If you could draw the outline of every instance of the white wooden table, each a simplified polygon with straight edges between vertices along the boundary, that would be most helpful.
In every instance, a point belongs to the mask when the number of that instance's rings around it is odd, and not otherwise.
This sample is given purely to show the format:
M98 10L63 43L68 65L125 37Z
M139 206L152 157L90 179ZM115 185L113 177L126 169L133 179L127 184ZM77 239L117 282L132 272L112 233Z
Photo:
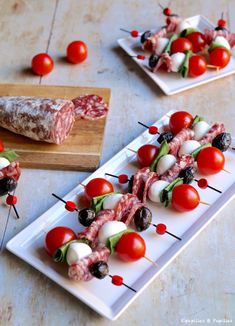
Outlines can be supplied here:
M235 77L230 77L172 97L166 97L140 69L117 47L116 40L123 35L119 28L146 30L163 22L160 8L156 0L79 0L0 0L0 82L24 83L60 85L112 87L112 97L105 138L102 162L106 161L143 131L134 121L141 120L147 124L156 120L169 110L184 108L194 114L200 114L212 121L224 121L228 130L235 136ZM216 320L235 320L235 260L234 256L235 240L235 227L234 220L235 202L233 201L220 213L216 219L151 285L128 309L115 323L115 325L177 325L196 322L216 324ZM98 325L102 326L109 325L109 321L98 315L44 276L5 250L0 254L0 325ZM12 211L10 213L3 246L12 237L55 203L55 199L48 195L53 191L59 195L64 195L86 177L88 173L36 170L24 169L17 191L19 202L17 206L22 219L16 220ZM215 22L223 10L231 30L235 32L235 2L231 0L196 1L190 0L171 1L171 7L179 14L186 17L201 13ZM66 64L63 58L67 44L74 39L83 39L89 46L89 58L85 63L75 66ZM52 73L41 79L30 74L29 67L33 54L47 51L55 58L55 68ZM8 218L8 207L0 206L0 233L1 237Z

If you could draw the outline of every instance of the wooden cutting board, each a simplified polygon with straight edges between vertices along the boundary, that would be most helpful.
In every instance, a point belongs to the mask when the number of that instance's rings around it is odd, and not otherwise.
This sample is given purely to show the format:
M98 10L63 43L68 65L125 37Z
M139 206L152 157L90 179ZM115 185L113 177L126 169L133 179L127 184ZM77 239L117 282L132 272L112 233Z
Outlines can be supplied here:
M18 154L21 167L31 168L71 170L94 171L99 165L102 148L106 119L104 118L95 121L83 120L76 121L69 136L62 145L58 145L35 141L23 136L18 135L0 127L0 137L4 142L6 146L15 150ZM111 91L107 88L94 88L82 87L35 85L13 84L0 84L0 96L35 96L53 98L72 99L83 94L96 94L102 96L105 102L109 105Z

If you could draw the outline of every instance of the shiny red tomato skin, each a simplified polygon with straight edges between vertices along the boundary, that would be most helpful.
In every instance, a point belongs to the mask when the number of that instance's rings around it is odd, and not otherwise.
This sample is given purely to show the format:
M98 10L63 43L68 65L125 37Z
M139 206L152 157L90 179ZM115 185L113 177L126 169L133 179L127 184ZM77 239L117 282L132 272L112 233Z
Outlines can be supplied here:
M85 194L87 199L90 200L94 197L104 195L115 191L114 190L112 183L105 179L101 178L95 178L88 182L88 183L85 187Z
M205 175L211 175L219 173L224 167L225 162L225 158L223 153L218 149L214 147L207 147L203 149L202 149L197 156L196 161L197 159L197 164L199 173Z
M47 234L45 238L45 248L47 252L50 256L54 256L53 255L57 249L66 243L71 241L77 239L77 237L73 230L67 227L59 226L50 230Z
M182 184L175 187L172 192L172 207L176 210L180 212L185 212L190 211L194 209L199 205L200 201L200 197L196 189L190 185L186 184Z
M5 147L4 148L4 144L2 140L0 140L0 152L3 152Z
M188 75L191 77L197 77L205 73L207 66L206 60L202 57L197 55L193 55L189 60L189 68Z
M69 44L67 48L67 60L71 63L75 64L83 62L85 60L86 60L88 53L87 45L82 41L74 41Z
M145 242L144 240L138 233L134 232L128 232L130 233L125 233L120 239L117 244L115 248L115 250L119 258L127 262L132 262L138 260L143 257L145 256L146 248Z
M186 37L190 42L191 40L192 46L192 51L195 53L199 52L203 50L206 44L206 40L205 35L200 32L193 32L186 36Z
M159 151L159 148L156 146L151 144L147 144L140 147L137 152L137 158L138 162L141 167L146 167L150 166L153 160L157 155Z
M52 58L46 53L41 53L34 56L31 63L32 69L34 73L41 76L45 75L49 73L53 70L54 64L54 62Z
M189 128L192 124L193 120L193 116L189 113L185 111L179 111L172 114L169 121L169 126L171 131L174 135L178 133L181 129L185 128Z
M177 53L180 52L184 52L188 50L192 50L193 46L191 42L191 41L186 38L182 37L180 37L175 40L175 41L172 42L171 47L171 54Z
M230 54L227 49L223 48L216 48L210 52L209 56L210 60L210 64L218 67L223 68L229 63L231 55Z

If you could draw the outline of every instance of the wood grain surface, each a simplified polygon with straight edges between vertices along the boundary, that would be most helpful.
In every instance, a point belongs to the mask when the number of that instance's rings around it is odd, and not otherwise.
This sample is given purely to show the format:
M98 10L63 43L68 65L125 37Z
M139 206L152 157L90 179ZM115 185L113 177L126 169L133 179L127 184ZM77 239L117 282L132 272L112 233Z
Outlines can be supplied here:
M112 99L106 129L101 163L106 161L144 130L135 121L142 121L149 125L171 109L182 109L190 111L194 115L203 115L207 121L223 121L228 131L235 135L235 80L233 76L169 97L165 96L151 80L117 46L116 40L124 35L119 28L146 30L160 24L164 25L164 19L157 1L153 0L49 0L0 0L0 83L16 83L102 87L112 88ZM203 325L218 325L219 321L228 320L227 326L235 324L235 259L234 255L235 241L235 226L234 221L235 201L233 200L217 217L164 271L137 299L113 325L146 326L173 326L198 324ZM22 261L3 249L0 258L0 326L7 326L42 326L62 326L66 325L83 326L109 326L111 322L101 317L44 276ZM22 176L16 191L18 198L17 206L21 217L20 221L15 219L14 212L4 205L0 207L0 241L6 228L3 244L26 226L57 201L48 195L53 192L63 196L86 177L88 173L76 172L23 169ZM235 0L176 0L169 3L173 11L185 18L201 13L215 23L223 11L231 31L235 31ZM32 56L45 50L55 59L55 68L52 73L42 79L31 74L29 68ZM76 39L81 39L88 43L89 51L88 59L80 65L73 66L66 63L64 59L67 44ZM161 1L163 6L169 5L168 1Z
M102 118L94 121L86 120L79 120L75 122L69 136L63 144L58 145L35 141L23 136L15 134L0 127L0 135L6 146L15 150L19 156L20 167L64 170L87 171L93 171L98 167L100 159L104 133L106 118ZM32 96L48 98L53 98L72 99L85 94L96 94L101 96L109 106L110 96L110 89L104 88L98 88L62 86L14 84L0 84L0 96Z

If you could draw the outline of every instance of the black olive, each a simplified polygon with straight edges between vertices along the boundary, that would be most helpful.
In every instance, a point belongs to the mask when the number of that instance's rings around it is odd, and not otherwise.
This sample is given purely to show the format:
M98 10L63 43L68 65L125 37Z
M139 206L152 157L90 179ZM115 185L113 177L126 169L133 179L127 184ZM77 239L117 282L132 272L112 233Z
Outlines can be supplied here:
M214 29L217 31L221 30L222 31L228 31L225 27L219 26L218 26Z
M155 54L152 54L149 58L149 67L153 69L155 68L158 62L159 58L159 56Z
M16 189L17 185L17 181L13 180L15 179L9 178L5 178L1 180L0 181L0 196L3 196L7 194L7 193L12 191Z
M227 150L231 144L232 140L231 135L230 133L221 133L214 138L212 142L212 146L217 148L223 152Z
M141 39L140 40L142 44L149 38L152 36L151 30L150 32L149 30L145 32L141 35Z
M78 218L80 223L84 226L88 226L91 225L91 224L94 220L96 216L95 211L92 209L86 208L81 210L80 210L78 214Z
M95 263L90 267L90 273L95 277L99 279L102 279L109 274L109 269L108 264L104 261L99 261Z
M168 144L174 137L174 135L170 132L164 132L166 133L161 133L157 140L159 144L160 142L160 144L165 140L166 140Z
M132 175L129 180L128 185L128 192L131 193L132 193L133 183L134 179L134 175Z
M134 221L136 229L140 232L145 230L149 227L152 220L152 214L150 210L146 207L142 207L137 210L134 215Z
M178 176L178 177L183 178L183 183L186 184L190 184L193 180L195 176L195 169L192 167L188 167L182 170L181 171Z

